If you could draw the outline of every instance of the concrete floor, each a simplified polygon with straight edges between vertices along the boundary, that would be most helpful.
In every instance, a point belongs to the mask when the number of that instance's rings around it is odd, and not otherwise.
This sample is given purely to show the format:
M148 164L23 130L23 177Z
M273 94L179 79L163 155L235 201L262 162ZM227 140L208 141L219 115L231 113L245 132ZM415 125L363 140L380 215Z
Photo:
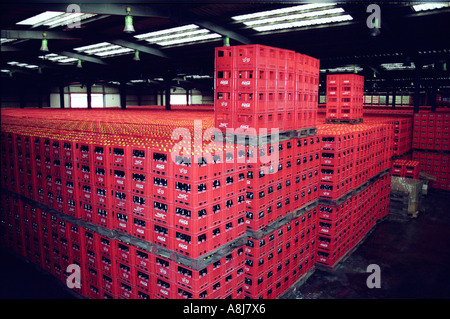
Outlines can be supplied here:
M425 299L450 298L450 277L446 275L450 267L450 210L448 204L450 200L450 192L432 191L426 198L424 205L425 212L421 213L418 218L403 222L385 220L380 223L357 250L332 273L316 270L303 286L299 288L291 298L304 299L328 299L332 298L345 299L390 298L418 298ZM45 299L70 299L74 297L58 280L0 248L0 299L14 298ZM381 288L368 289L365 281L369 275L365 270L369 264L379 264L381 271Z
M417 219L413 219L403 222L386 220L378 224L374 230L351 256L347 259L332 273L318 270L297 290L292 298L303 299L329 299L333 298L346 299L368 299L372 298L395 299L411 298L430 299L450 298L450 278L448 274L450 265L450 193L442 191L431 191L424 200L422 210ZM381 288L375 288L369 289L365 283L370 273L365 272L369 264L379 264L381 274Z

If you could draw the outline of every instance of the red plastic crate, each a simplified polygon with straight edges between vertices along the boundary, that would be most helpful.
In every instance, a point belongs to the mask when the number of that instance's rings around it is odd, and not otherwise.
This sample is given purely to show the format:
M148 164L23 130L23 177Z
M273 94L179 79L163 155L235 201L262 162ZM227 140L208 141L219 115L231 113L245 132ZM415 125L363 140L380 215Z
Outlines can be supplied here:
M135 257L136 251L135 253L136 248L132 245L119 241L115 240L116 246L115 245L116 250L116 255L119 261L127 265L135 267L134 266Z
M105 169L105 170L109 168L110 155L109 157L108 154L108 147L102 144L94 143L95 144L91 145L92 151L91 149L92 155L92 163L97 167L99 167Z
M228 47L216 47L215 50L215 68L218 69L222 68L231 69L235 67L235 63L237 60L235 57L236 52L236 48L235 46L232 46Z
M131 165L131 159L132 155L131 148L130 146L119 145L116 145L109 147L110 164L111 168L116 168L127 169L132 166Z
M152 241L153 239L152 235L153 235L153 226L150 219L134 217L135 216L132 217L131 232L132 236L148 241Z
M144 146L133 146L131 150L131 170L145 173L150 172L151 166L151 151Z
M85 164L89 164L92 163L92 154L91 149L92 145L88 143L79 143L79 147L76 151L76 158L77 162Z
M235 54L237 60L236 67L241 68L276 68L275 60L276 62L276 57L270 57L272 61L269 61L269 48L264 46L258 45L243 45L235 47Z
M173 175L173 162L171 158L171 153L169 152L164 152L159 150L152 153L151 166L152 173L155 175L160 175L168 177L172 177Z

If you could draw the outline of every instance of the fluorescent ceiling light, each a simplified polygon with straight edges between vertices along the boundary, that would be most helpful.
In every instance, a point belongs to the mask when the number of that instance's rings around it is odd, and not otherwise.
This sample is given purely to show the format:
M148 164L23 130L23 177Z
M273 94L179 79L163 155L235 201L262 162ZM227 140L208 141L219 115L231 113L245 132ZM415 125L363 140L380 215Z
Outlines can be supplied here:
M46 60L47 60L58 63L69 63L77 61L79 59L68 57L63 55L59 55L54 53L51 53L43 56L39 56L39 58Z
M328 71L328 72L332 73L345 72L354 72L356 67L356 71L359 72L363 71L363 68L359 66L343 66L341 67L332 68L326 69L320 69L320 73L324 73Z
M163 35L173 33L177 33L190 30L194 30L199 28L198 26L194 24L178 27L163 30L152 32L147 33L135 36L136 38L141 39L149 38Z
M0 44L2 44L10 42L17 40L18 39L10 39L4 38L0 38Z
M16 61L11 61L6 63L12 66L23 67L32 69L34 68L38 68L38 66L37 65L33 65L25 63L21 63Z
M414 5L413 6L414 11L418 12L423 11L425 11L439 9L450 6L449 5L449 3L445 3L426 3Z
M173 45L178 44L190 42L190 43L195 42L214 39L221 38L221 35L215 33L211 33L209 34L197 36L192 37L180 38L173 40L163 42L159 42L156 44L163 46Z
M307 4L290 7L260 12L255 13L236 16L232 17L233 20L240 21L247 20L264 17L275 15L280 15L294 12L298 12L303 11L319 8L329 6L333 6L337 4L335 3L316 3L314 4Z
M343 16L338 16L322 18L307 20L291 22L278 24L274 24L270 25L254 27L255 30L261 32L276 30L292 28L297 28L309 26L341 22L354 20L350 15L341 15Z
M44 23L45 26L54 27L63 26L61 25L66 25L80 21L96 16L96 14L75 13L67 13L60 16L62 17L55 20L52 20Z
M17 23L15 24L20 25L34 25L45 21L56 17L62 14L62 12L48 11L42 13L24 20Z
M206 29L202 29L198 26L194 24L190 24L185 26L177 27L143 34L134 36L135 38L146 41L152 44L156 44L161 46L165 46L178 44L185 43L191 43L206 40L214 39L222 37L219 34L213 33Z
M317 11L314 11L302 13L292 14L284 16L281 16L263 19L247 21L243 21L244 24L248 26L259 25L260 25L279 22L291 20L297 20L307 18L317 17L323 15L333 14L340 13L344 12L344 9L340 8L334 8L330 9Z
M386 70L390 71L391 70L410 70L415 69L415 65L412 62L410 66L406 66L402 63L384 63L379 65Z
M188 79L196 79L211 78L211 76L209 75L186 75L185 78Z
M7 69L1 69L0 72L4 73L8 73L11 71Z
M17 23L17 25L30 25L34 27L37 27L41 25L44 25L52 28L84 20L91 17L96 16L96 14L79 13L75 13L56 11L47 11L42 13L24 20Z
M354 20L350 15L346 14L344 9L340 7L335 7L337 3L315 3L313 4L306 4L285 8L254 13L232 17L233 19L242 23L250 27L259 32L263 32L293 28L298 28L316 25L333 23Z
M134 52L134 50L133 49L124 47L117 45L112 44L108 42L103 42L95 44L76 48L74 50L88 54L95 55L101 57L107 57L119 55L126 54Z

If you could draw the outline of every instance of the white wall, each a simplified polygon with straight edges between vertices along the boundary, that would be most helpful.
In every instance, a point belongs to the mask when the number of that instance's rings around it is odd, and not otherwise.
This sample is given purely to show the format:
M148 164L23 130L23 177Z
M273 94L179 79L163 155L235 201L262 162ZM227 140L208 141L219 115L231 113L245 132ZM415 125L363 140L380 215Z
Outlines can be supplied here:
M91 88L92 93L104 93L104 107L120 107L120 92L119 87L102 85L96 85ZM214 102L212 94L203 92L199 90L190 90L189 104L199 104L212 103ZM144 90L141 94L141 105L156 105L160 103L161 99L161 91L156 96L153 90ZM70 108L70 93L87 93L86 86L81 87L81 83L64 88L65 104L65 108ZM139 101L138 96L139 92L135 89L127 86L127 95L126 104L129 106L137 106ZM60 96L58 87L53 87L50 96L50 105L54 108L60 108ZM172 102L172 104L186 104L186 91L181 88L177 88L174 93L172 88L171 91L171 96L177 96L177 102ZM163 91L163 105L165 104L165 95Z

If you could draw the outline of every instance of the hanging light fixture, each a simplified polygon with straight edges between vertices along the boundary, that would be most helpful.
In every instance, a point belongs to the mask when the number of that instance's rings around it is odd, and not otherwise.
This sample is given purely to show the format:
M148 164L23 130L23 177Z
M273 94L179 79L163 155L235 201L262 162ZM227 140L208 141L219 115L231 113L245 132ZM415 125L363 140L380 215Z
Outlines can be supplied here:
M48 46L48 40L46 38L46 34L44 31L43 36L43 38L41 44L40 51L48 52L49 51Z
M42 69L40 66L38 69L38 74L42 74Z
M126 10L127 14L125 17L125 23L124 32L127 33L134 33L135 31L133 24L133 18L131 14L130 13L131 10L130 7L127 7Z
M223 46L226 47L230 46L230 41L229 37L224 37L223 42Z
M76 68L77 67L78 68L82 68L82 63L80 59L78 59L77 64Z
M139 52L137 49L134 54L133 60L136 61L140 61Z

